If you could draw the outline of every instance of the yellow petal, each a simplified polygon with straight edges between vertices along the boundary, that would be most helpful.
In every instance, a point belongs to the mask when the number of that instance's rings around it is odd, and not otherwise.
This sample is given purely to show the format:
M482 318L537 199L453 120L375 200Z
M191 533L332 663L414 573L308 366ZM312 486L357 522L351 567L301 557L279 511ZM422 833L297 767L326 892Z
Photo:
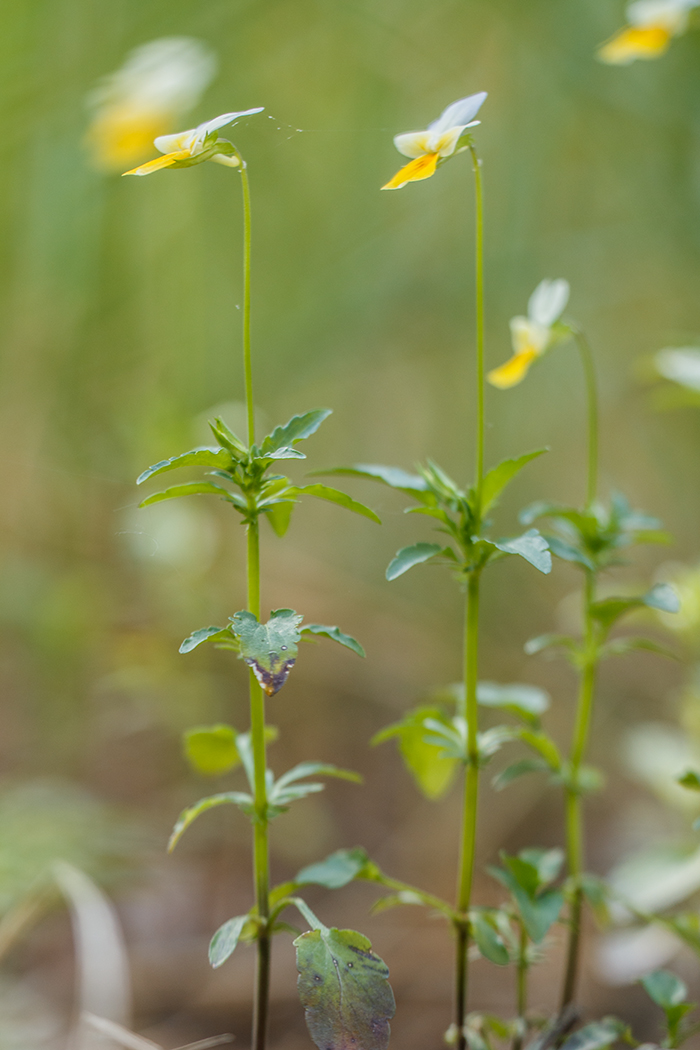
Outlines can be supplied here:
M184 150L171 153L151 161L134 169L123 173L125 175L136 175L140 176L147 175L167 167L174 165L179 161L188 159L192 156L188 150Z
M630 26L625 28L599 49L597 57L607 64L627 64L637 59L652 59L661 55L667 50L673 33L663 25L650 25L645 27Z
M412 160L399 171L382 189L399 189L411 181L419 181L430 177L435 173L438 157L438 153L427 153Z
M171 124L172 114L162 110L139 108L127 105L112 105L101 110L94 118L85 136L85 144L89 148L94 166L103 171L121 170L125 163L134 163L152 151L153 140Z
M487 378L490 383L500 389L507 389L519 383L525 376L532 362L539 356L534 349L528 348L516 354L508 361L488 373Z

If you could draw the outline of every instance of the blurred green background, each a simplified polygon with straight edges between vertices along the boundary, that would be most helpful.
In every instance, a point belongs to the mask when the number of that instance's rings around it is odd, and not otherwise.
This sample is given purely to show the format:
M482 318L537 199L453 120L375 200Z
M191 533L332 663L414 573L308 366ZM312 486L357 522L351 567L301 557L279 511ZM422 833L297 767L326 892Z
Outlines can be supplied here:
M206 964L206 943L219 923L250 905L248 829L239 815L213 813L202 819L170 859L163 851L178 810L210 789L184 766L179 735L188 725L224 719L246 728L245 673L225 652L176 652L192 628L224 620L244 604L242 528L225 506L193 498L139 511L134 479L148 464L206 441L206 420L219 405L235 430L240 411L241 214L238 175L210 164L136 181L92 170L84 145L87 93L135 47L158 37L186 35L203 41L217 54L220 71L184 127L231 109L267 108L231 135L249 162L254 211L253 337L256 398L263 427L310 408L331 406L335 413L308 445L309 469L356 461L411 465L430 454L463 483L470 481L473 413L472 177L464 157L398 194L377 192L400 165L391 135L427 125L451 100L487 89L476 140L484 161L486 204L487 364L494 367L510 354L508 324L543 277L567 277L572 287L569 312L587 331L599 366L602 404L602 492L621 488L635 505L663 517L677 543L639 557L621 578L641 587L662 560L693 561L699 554L700 471L698 414L657 412L643 362L661 347L700 339L700 34L689 31L660 61L610 69L594 61L594 50L624 19L618 0L228 0L112 0L5 0L0 15L0 77L3 99L0 176L2 559L0 563L0 755L5 793L30 783L71 785L143 830L129 850L131 874L114 887L131 952L139 1029L170 1047L223 1029L247 1040L253 952L244 949L216 974ZM362 843L389 872L450 896L456 859L457 794L438 804L421 800L390 745L370 752L369 737L435 686L459 677L462 598L446 572L423 567L389 586L383 570L396 548L431 534L390 491L358 482L349 487L383 517L383 527L309 500L298 509L287 539L263 534L263 607L294 606L312 620L338 624L366 644L366 662L328 645L304 648L289 685L268 707L282 737L269 753L277 771L303 758L322 758L363 770L365 787L340 784L297 806L273 827L277 879L333 849ZM688 820L668 812L626 774L619 756L629 723L676 720L682 669L645 655L604 669L593 753L609 774L609 792L591 802L590 866L601 873L642 841L687 836ZM579 501L584 491L584 406L580 366L572 347L559 348L513 392L487 391L489 462L546 444L552 448L514 483L498 514L497 529L512 532L518 507L537 497ZM441 925L408 910L369 917L370 887L309 896L324 921L360 927L391 966L399 1007L393 1027L396 1046L437 1045L450 1017L450 941ZM565 741L575 683L566 668L523 656L523 641L560 623L579 578L559 562L549 579L513 559L493 570L485 590L483 678L534 681L554 696L548 725ZM481 864L499 849L561 842L559 796L534 781L497 797L485 789ZM12 951L5 968L62 1022L73 996L69 920L56 912ZM274 1047L309 1045L294 992L293 950L280 940L275 973ZM608 988L590 952L583 998L588 1010L615 1010L655 1029L638 991ZM513 977L481 961L475 968L474 1006L509 1008ZM554 1007L557 947L533 983L536 1007ZM696 964L682 955L677 965L698 992ZM478 889L482 902L499 898L486 875ZM0 843L0 854L24 849L21 835Z

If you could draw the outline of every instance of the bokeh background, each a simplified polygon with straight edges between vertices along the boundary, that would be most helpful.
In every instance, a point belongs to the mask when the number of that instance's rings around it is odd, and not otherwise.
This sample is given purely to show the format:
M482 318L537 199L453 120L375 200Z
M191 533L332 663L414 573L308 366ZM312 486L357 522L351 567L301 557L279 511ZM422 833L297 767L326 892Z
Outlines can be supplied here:
M242 528L224 505L196 498L138 511L134 478L150 463L206 441L206 421L221 405L234 430L240 418L241 217L238 175L212 164L136 181L96 169L85 146L88 93L137 46L162 36L194 36L218 56L218 73L184 127L228 110L264 105L266 114L236 128L235 141L249 161L254 209L253 342L261 428L317 406L335 413L306 447L309 469L362 460L410 467L430 454L464 484L471 478L473 404L473 194L469 164L458 158L432 180L389 195L377 191L399 166L391 135L425 125L456 97L488 89L478 136L486 188L487 355L491 367L509 355L508 322L544 276L571 281L570 312L587 330L601 374L603 495L617 488L668 525L675 544L637 555L616 586L641 587L699 556L700 422L695 407L661 411L647 361L662 346L691 344L700 337L700 34L690 31L660 61L613 69L594 61L595 47L622 23L618 0L226 0L112 0L5 0L0 15L0 177L2 554L0 564L0 904L11 917L24 906L21 935L8 938L0 987L0 1047L62 1047L74 1002L73 946L66 909L26 905L49 860L60 855L95 876L115 900L127 940L135 994L134 1028L167 1047L226 1030L247 1046L254 952L244 947L216 973L206 964L207 941L220 922L251 904L249 829L240 814L221 810L203 817L169 858L164 845L180 808L237 777L207 784L186 768L180 734L191 724L223 721L247 727L245 670L224 652L176 652L191 629L224 620L244 604ZM294 606L312 620L338 624L366 644L366 662L328 643L304 648L288 686L268 707L281 736L269 753L277 771L305 758L320 758L363 771L364 787L338 783L296 807L273 827L275 877L279 881L336 848L362 844L386 871L447 896L453 892L459 792L436 804L421 798L391 744L369 750L369 737L430 691L459 677L462 597L447 573L426 566L388 585L383 570L396 548L431 535L427 523L403 515L404 500L384 488L348 481L353 493L380 513L383 527L311 500L299 507L287 538L263 534L263 607ZM608 790L590 802L589 864L601 875L642 844L695 846L687 813L664 804L629 764L629 728L641 722L690 727L685 666L643 655L604 667L592 754L608 775ZM498 531L513 532L518 507L537 497L579 501L584 491L584 406L580 367L573 348L561 347L512 392L488 391L488 462L547 444L552 449L514 483L497 514ZM370 916L371 885L307 895L324 921L361 928L390 965L398 1003L394 1046L439 1046L451 1009L451 943L441 923L408 908ZM547 726L564 743L571 722L575 681L566 666L523 655L524 640L569 618L579 577L561 562L547 579L511 558L487 578L483 623L483 678L536 683L553 695ZM484 788L478 897L496 903L499 891L483 870L499 850L561 843L559 795L534 778L500 795ZM654 1039L657 1019L637 987L607 984L593 948L587 954L582 1001L590 1015L615 1010ZM294 949L280 937L275 958L272 1046L288 1050L310 1045L295 993ZM474 967L474 1007L510 1010L513 975L482 961ZM562 958L559 944L533 978L533 1006L553 1010ZM700 992L697 959L681 952L672 965Z

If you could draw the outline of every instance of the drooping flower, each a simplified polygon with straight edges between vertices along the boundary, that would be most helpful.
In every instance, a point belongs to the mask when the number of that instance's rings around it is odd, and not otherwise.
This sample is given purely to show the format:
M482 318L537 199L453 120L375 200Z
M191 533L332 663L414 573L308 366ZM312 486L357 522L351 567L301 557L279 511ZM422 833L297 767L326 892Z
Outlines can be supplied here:
M455 102L446 108L438 119L431 123L426 130L400 134L394 137L394 143L398 151L411 159L382 189L400 189L409 182L423 180L433 175L439 163L462 151L466 146L459 147L460 139L468 128L478 125L480 121L474 119L487 96L487 92L480 92Z
M216 59L209 49L199 41L185 37L160 38L131 51L121 68L103 79L88 97L88 105L92 112L92 119L85 138L94 166L105 171L121 170L130 162L135 162L148 153L154 139L176 127L184 115L196 104L216 72Z
M164 155L123 174L143 176L168 167L188 167L210 160L232 167L238 166L240 161L232 142L218 137L218 129L230 124L234 124L242 117L262 112L264 106L247 110L223 114L186 131L170 135L161 136L155 139L154 145Z
M569 283L563 279L551 280L545 279L536 288L528 303L528 317L518 316L512 318L510 324L513 349L513 356L502 365L488 373L487 378L491 384L501 389L506 389L515 385L523 379L534 360L543 355L556 339L557 334L554 328L567 304L569 296Z
M599 49L597 57L607 64L626 65L637 59L652 59L658 57L666 52L673 37L680 35L687 30L690 10L700 4L700 0L636 0L627 7L628 24Z

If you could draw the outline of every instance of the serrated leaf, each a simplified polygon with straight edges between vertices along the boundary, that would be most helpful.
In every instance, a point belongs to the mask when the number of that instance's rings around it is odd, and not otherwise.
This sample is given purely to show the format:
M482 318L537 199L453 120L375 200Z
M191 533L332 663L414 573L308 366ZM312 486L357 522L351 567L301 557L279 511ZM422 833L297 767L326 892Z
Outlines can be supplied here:
M372 746L394 737L398 738L400 752L404 762L422 793L431 800L435 800L444 795L449 788L458 768L458 761L444 757L442 746L426 742L426 719L439 719L444 717L440 709L432 707L423 707L408 713L401 722L393 724L376 734L372 739Z
M214 968L218 968L230 957L239 942L244 927L249 920L250 916L247 914L234 917L223 924L214 934L209 945L209 963Z
M284 446L290 446L298 441L306 439L316 432L324 420L333 412L329 409L321 409L294 416L283 426L279 426L263 439L260 448L261 453L265 455Z
M234 769L241 761L236 743L237 735L236 731L231 725L217 724L210 726L199 726L186 730L183 735L184 750L187 760L199 773L209 776L217 776Z
M498 541L491 541L496 548L508 554L515 554L522 557L545 575L551 572L552 562L546 539L535 529L531 529L519 537Z
M272 528L276 535L280 537L284 536L288 530L295 503L291 500L277 502L268 507L264 508L265 513Z
M209 426L217 440L224 447L229 449L235 458L239 459L244 458L247 454L248 450L245 445L220 417L216 417L213 423L210 421Z
M523 455L519 457L506 459L484 475L481 496L481 510L483 514L493 505L509 482L516 476L523 467L532 460L538 457L549 449L544 448Z
M252 811L253 799L251 795L239 792L226 792L202 799L194 805L182 811L173 829L168 845L168 852L172 851L183 834L198 816L210 809L225 804L232 804L238 806L249 815Z
M492 783L492 787L498 791L502 790L518 778L531 773L540 772L551 772L549 765L544 760L532 759L524 759L511 764L493 778Z
M598 1022L592 1022L584 1026L564 1041L561 1046L561 1050L601 1050L612 1045L621 1035L626 1027L624 1023L615 1018L605 1018Z
M510 961L509 953L500 935L483 911L478 909L473 909L470 913L470 924L472 935L481 955L497 965L506 966Z
M192 482L170 487L163 491L152 494L140 502L139 507L145 507L162 501L191 495L206 494L217 495L233 503L232 495L228 490L212 482L199 481L201 482Z
M518 683L501 684L481 681L477 686L477 700L480 705L508 710L531 723L537 723L540 717L550 706L550 697L544 690L528 684Z
M279 609L272 612L269 620L264 624L260 623L254 615L247 611L237 612L232 619L232 629L239 639L241 657L252 669L267 696L271 696L280 690L285 683L296 660L300 635L299 627L303 617L290 609Z
M321 885L329 889L340 888L350 883L366 865L368 858L366 852L360 848L355 848L336 851L320 862L306 866L299 871L295 877L294 882L298 885L314 884Z
M328 638L348 648L360 656L364 658L366 654L362 645L351 636L344 633L336 626L330 626L318 624L305 624L301 629L301 635L308 633Z
M442 552L443 548L439 544L425 543L420 542L410 546L400 549L387 568L385 575L387 580L392 581L416 565L427 561L436 555Z
M298 988L308 1028L314 1042L320 1050L387 1050L390 1032L389 1023L395 1012L394 996L388 981L388 968L372 950L370 941L361 934L351 930L321 927L302 934L293 942L297 950Z
M209 626L195 631L182 642L178 650L182 654L188 653L204 642L226 640L233 640L230 629L216 626Z
M230 469L234 464L234 460L231 454L227 449L221 448L201 447L156 463L145 470L137 479L136 484L140 485L151 477L176 468L195 465L215 467L224 470Z
M290 446L282 446L265 453L261 452L259 454L252 457L255 461L268 460L275 461L293 459L306 459L305 454Z
M311 472L309 476L353 476L378 481L388 486L410 495L428 490L428 484L422 476L409 473L399 468L370 464L357 464L350 467L341 467Z
M292 492L325 500L368 518L381 525L381 521L374 511L355 500L345 493L325 485L319 483L294 488Z
M665 1011L685 1002L687 998L687 987L683 981L670 971L659 969L643 977L640 982L652 1000Z

